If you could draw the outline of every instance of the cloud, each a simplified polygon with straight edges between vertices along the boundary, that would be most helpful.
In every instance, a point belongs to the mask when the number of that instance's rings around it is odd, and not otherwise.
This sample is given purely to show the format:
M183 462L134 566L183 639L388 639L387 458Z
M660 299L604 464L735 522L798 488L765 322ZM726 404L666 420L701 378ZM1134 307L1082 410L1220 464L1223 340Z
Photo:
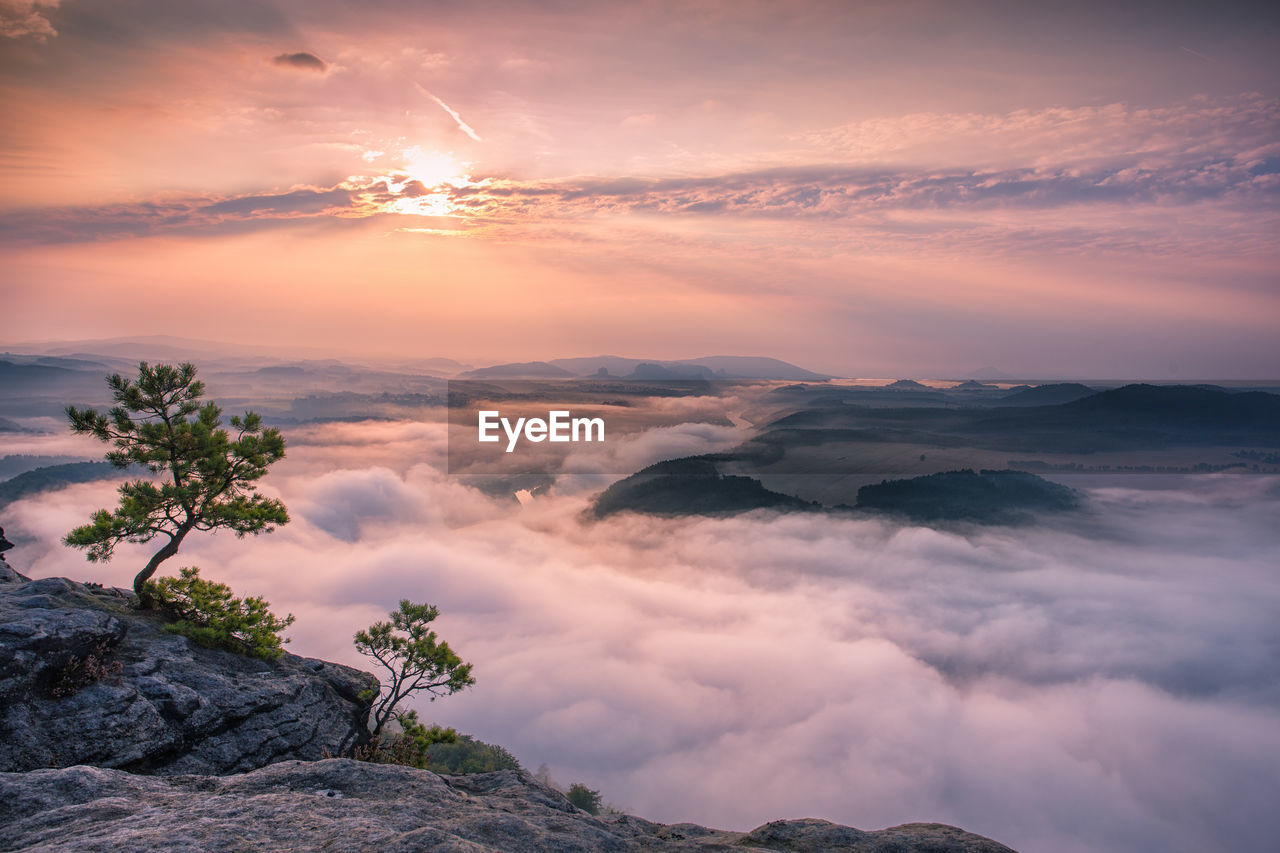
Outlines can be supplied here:
M166 233L194 233L242 230L246 224L273 227L285 223L331 216L370 215L361 206L361 192L375 193L378 199L389 198L385 184L377 183L361 187L342 185L328 188L298 187L283 193L249 194L231 197L167 196L143 202L112 204L91 208L70 207L47 209L33 216L29 212L0 214L10 242L51 244L139 238Z
M478 142L482 141L481 137L461 118L460 114L441 99L428 91L419 85L417 85L417 89L423 94L431 99L445 111L454 121L459 129L473 140Z
M744 829L773 818L814 816L872 829L916 819L956 823L1019 848L1051 851L1262 849L1277 832L1275 765L1280 759L1280 679L1272 555L1280 548L1280 485L1275 478L1204 476L1137 490L1100 477L1090 490L1093 513L1036 527L948 531L806 514L674 520L621 516L596 525L581 521L586 495L554 494L527 505L487 498L443 473L444 429L435 423L320 424L290 433L290 455L262 483L293 509L294 522L259 540L210 535L185 542L180 560L296 615L291 651L359 664L348 637L408 596L440 605L439 633L476 666L476 688L420 709L428 717L505 745L530 767L547 762L556 778L585 781L612 801L646 817ZM112 496L110 484L85 484L10 506L5 529L24 535L12 563L34 575L60 574L125 584L147 549L129 545L111 565L91 565L54 542Z
M1280 102L1257 93L1212 99L1197 97L1169 107L1143 107L1122 103L1071 107L1061 106L996 113L916 113L867 119L801 135L800 140L828 157L857 162L929 164L987 170L996 165L1032 168L1162 168L1171 165L1230 159L1250 165L1280 150L1275 131L1280 125Z
M121 66L149 62L155 58L151 52L137 50L140 44L165 45L170 48L211 45L230 35L242 44L244 38L268 41L292 40L299 36L283 5L263 3L258 0L188 0L182 3L170 3L165 0L132 0L129 4L103 8L91 3L69 3L59 9L60 40L93 54L104 48L115 53ZM104 72L99 62L93 62L90 74L99 75ZM150 80L146 85L154 87L158 81Z
M1161 254L1182 252L1243 254L1266 249L1280 184L1280 102L1259 94L1192 99L1175 106L1145 109L1121 104L1016 111L1002 114L920 113L861 121L798 137L803 147L778 156L786 165L680 174L523 179L495 174L470 179L459 176L429 188L401 173L351 175L344 180L233 194L161 194L129 202L11 210L0 215L6 242L20 244L117 240L169 232L218 233L307 222L424 214L449 218L444 230L458 232L483 226L489 233L557 229L630 228L647 221L731 224L790 223L828 245L857 239L888 247L959 247L966 251L1033 253L1081 247ZM420 93L436 101L461 132L480 139L451 107L415 83ZM1196 228L1170 229L1170 211L1195 216ZM293 67L307 67L309 53L276 57ZM408 228L425 224L406 218Z
M57 9L61 0L0 0L0 36L8 38L29 38L38 42L44 42L58 34L48 17L49 13Z
M461 187L454 191L454 204L463 211L486 216L575 217L604 214L633 214L838 220L885 211L949 210L982 211L1011 208L1038 210L1078 205L1106 206L1152 204L1179 206L1214 200L1271 199L1280 191L1280 184L1270 172L1260 172L1254 162L1214 160L1162 168L1102 168L1085 171L1061 168L1031 168L988 170L884 170L829 166L777 169L695 178L560 181L543 183L495 182L486 185Z
M277 66L293 70L325 73L329 68L328 64L313 54L305 52L299 52L290 54L281 54L274 57L271 62Z
M206 197L160 198L144 202L9 212L0 216L11 243L51 243L136 237L173 230L216 230L263 219L281 222L319 217L365 218L399 211L396 203L430 194L434 202L430 208L462 225L492 223L538 227L551 220L576 221L632 215L719 219L825 221L839 225L883 228L888 214L957 213L983 217L1003 211L1103 210L1147 207L1162 210L1213 203L1227 206L1224 222L1231 210L1267 212L1280 192L1280 178L1271 166L1255 162L1215 160L1164 168L1110 168L1091 171L1034 168L977 172L955 171L887 171L830 167L779 169L698 178L529 181L489 179L430 189L403 176L354 178L332 187L299 187L284 193L248 194L226 198ZM996 227L1010 245L1022 242L1024 233ZM981 226L981 220L960 225L967 230ZM914 227L909 222L898 222L890 230Z
M332 212L336 213L352 205L353 193L350 188L340 187L321 189L307 187L281 194L249 195L199 205L198 212L202 215L215 218L224 215L247 218L266 217L303 217Z

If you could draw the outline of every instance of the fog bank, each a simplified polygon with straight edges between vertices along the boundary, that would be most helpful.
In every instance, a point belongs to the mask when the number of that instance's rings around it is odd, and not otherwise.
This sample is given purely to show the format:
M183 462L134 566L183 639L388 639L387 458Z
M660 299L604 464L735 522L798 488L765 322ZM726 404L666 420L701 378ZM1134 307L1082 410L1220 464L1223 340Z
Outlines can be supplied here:
M444 474L444 425L364 422L290 430L290 453L262 483L288 504L294 521L273 534L239 541L227 534L189 538L166 572L187 564L296 616L290 651L361 665L349 637L406 597L440 606L439 633L475 667L476 687L421 709L424 716L508 747L530 770L545 761L557 779L585 782L622 808L648 818L744 829L777 818L819 817L870 829L911 821L949 822L1028 851L1263 849L1280 828L1275 767L1280 765L1280 584L1273 558L1280 550L1280 480L1261 477L1204 475L1168 489L1091 488L1087 512L1034 527L942 530L815 514L672 520L622 516L591 524L581 517L590 494L568 490L521 507L515 500L493 499ZM14 567L33 576L62 575L126 586L151 550L122 546L112 564L92 565L57 540L97 507L115 505L110 482L75 486L11 505L3 517ZM681 450L719 449L721 430L693 429L678 434Z

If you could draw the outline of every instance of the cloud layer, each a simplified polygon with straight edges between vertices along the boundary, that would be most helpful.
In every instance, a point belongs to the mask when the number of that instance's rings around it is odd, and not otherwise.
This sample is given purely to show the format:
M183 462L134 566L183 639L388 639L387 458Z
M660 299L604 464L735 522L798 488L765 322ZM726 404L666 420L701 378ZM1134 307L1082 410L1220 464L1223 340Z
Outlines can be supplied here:
M867 121L809 135L813 149L787 155L791 159L838 161L696 176L523 180L511 178L454 178L431 187L403 172L370 177L353 176L331 187L297 186L288 190L220 197L162 197L144 202L15 212L5 217L7 239L18 242L53 242L140 237L172 231L205 233L321 217L352 219L404 212L406 199L438 198L430 212L451 217L455 228L591 219L606 216L752 217L783 220L813 219L869 228L898 213L937 212L980 218L996 211L1076 211L1080 222L1103 208L1163 217L1171 210L1212 204L1249 216L1272 215L1280 185L1280 102L1252 96L1161 110L1138 110L1123 105L991 115L915 115ZM309 53L276 56L276 64L323 71L325 64ZM1004 232L1007 245L1026 245L1024 232ZM931 160L935 165L887 165L891 160Z
M328 64L313 54L305 52L298 52L289 54L281 54L274 57L272 61L274 65L294 70L324 73L328 70Z
M1280 736L1278 593L1271 558L1279 547L1280 483L1256 476L1095 482L1088 514L1034 528L943 531L805 514L672 521L622 516L596 525L581 521L585 494L559 494L522 508L513 500L492 500L442 473L443 428L427 424L336 424L292 432L289 457L263 483L286 500L296 520L268 538L191 540L179 559L297 615L292 651L359 664L347 638L406 596L441 606L440 633L476 667L477 687L421 711L509 748L530 768L546 761L555 777L602 789L607 799L648 818L744 828L781 817L818 816L870 829L915 819L951 822L1022 849L1052 851L1262 849L1274 835ZM36 575L63 574L125 584L146 550L125 548L109 566L91 566L53 542L111 496L103 485L84 485L14 505L5 516L15 566Z

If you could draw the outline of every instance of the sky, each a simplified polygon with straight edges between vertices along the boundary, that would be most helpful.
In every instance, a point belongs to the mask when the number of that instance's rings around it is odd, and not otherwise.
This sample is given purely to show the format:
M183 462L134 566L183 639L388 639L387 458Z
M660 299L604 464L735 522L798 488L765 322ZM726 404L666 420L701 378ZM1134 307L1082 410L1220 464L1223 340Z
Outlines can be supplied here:
M1261 4L940 2L749 2L517 3L164 0L0 0L0 263L6 307L4 343L159 334L377 356L448 356L481 363L608 354L660 359L725 354L769 355L842 376L954 375L989 365L1020 376L1274 379L1278 372L1277 197L1280 186L1280 13Z
M0 350L40 341L172 335L242 348L402 361L448 356L472 364L608 354L661 360L713 355L767 355L838 376L946 378L991 365L1017 378L1279 379L1280 11L1257 3L991 2L338 2L334 0L0 0ZM745 829L775 818L815 816L870 829L921 819L952 823L1028 851L1261 849L1274 839L1279 733L1275 478L1205 477L1159 490L1095 483L1082 517L1023 529L943 530L807 514L711 519L582 518L591 490L567 485L521 509L446 476L443 424L389 422L293 427L287 456L262 483L289 506L294 521L268 537L190 539L177 560L296 615L291 651L361 665L348 639L408 596L440 606L440 634L477 668L475 688L421 709L425 718L457 726L645 818ZM37 495L4 510L19 571L127 585L147 549L129 546L103 566L57 543L115 496L108 482ZM741 438L731 429L689 424L648 434L574 470L633 470L664 456L720 450ZM102 447L49 422L49 435L10 434L3 453L100 455Z
M445 425L405 421L307 425L288 429L289 454L260 483L265 492L286 502L292 521L271 534L240 540L227 533L193 535L160 571L173 575L185 564L296 617L287 650L368 669L350 639L407 597L439 606L438 632L474 670L475 686L432 703L414 702L422 716L507 748L531 771L543 764L562 786L581 781L630 814L742 831L781 818L817 817L869 830L915 821L938 821L985 835L1019 850L1049 853L1192 853L1268 849L1280 827L1275 805L1280 754L1280 590L1273 559L1280 547L1280 479L1272 476L1115 477L1086 482L1086 511L1024 527L934 529L876 519L804 513L675 520L622 515L594 523L583 516L593 490L565 483L526 506L484 495L444 472ZM57 540L115 497L109 480L31 496L4 509L10 564L30 577L62 576L127 587L156 545L120 545L112 562L92 564ZM685 453L720 449L732 437L688 424L643 435L616 450L642 466L682 441ZM102 446L91 438L61 433L15 435L10 452L96 454Z

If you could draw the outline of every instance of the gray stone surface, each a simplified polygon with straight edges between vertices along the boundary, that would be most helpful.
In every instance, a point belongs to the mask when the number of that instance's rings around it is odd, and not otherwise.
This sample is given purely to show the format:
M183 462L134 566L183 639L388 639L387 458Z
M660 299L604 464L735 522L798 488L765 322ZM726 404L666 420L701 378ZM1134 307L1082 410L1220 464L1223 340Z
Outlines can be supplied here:
M454 777L403 767L333 759L315 762L284 762L244 774L228 776L141 776L89 766L0 775L0 850L53 851L238 851L293 850L471 853L480 851L582 853L617 851L702 851L735 850L884 853L1011 853L1009 847L941 824L912 824L869 833L819 820L777 821L746 833L713 830L691 824L663 825L624 815L593 817L574 808L562 795L523 772L510 771Z
M361 691L377 686L371 675L350 668L290 655L272 663L225 651L201 648L182 636L165 632L159 615L133 610L131 593L55 578L32 580L0 565L0 725L6 735L0 741L0 772L89 764L147 773L234 773L289 759L316 759L339 752L355 738L363 737L367 703L358 698ZM68 694L67 672L103 648L102 667L116 669Z
M20 583L29 580L11 568L2 554L0 554L0 585L11 583Z

